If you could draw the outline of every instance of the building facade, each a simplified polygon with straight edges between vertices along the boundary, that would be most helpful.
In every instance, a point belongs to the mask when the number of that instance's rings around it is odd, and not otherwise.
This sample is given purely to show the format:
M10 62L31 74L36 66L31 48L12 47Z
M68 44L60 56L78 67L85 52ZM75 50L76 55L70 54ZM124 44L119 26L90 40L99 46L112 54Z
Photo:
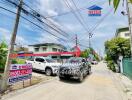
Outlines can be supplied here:
M29 45L28 47L29 51L31 51L35 54L47 53L58 52L63 52L67 51L66 47L60 44L52 43L42 43L44 44L39 44ZM55 59L66 58L68 58L72 56L73 55L63 55L60 54L56 55L47 55Z
M129 39L130 37L130 32L128 27L123 27L125 28L120 28L116 30L116 32L115 36L117 37L126 38L124 39Z
M44 44L39 44L29 45L28 47L29 51L33 51L32 52L37 54L38 53L42 53L55 52L61 52L66 51L66 49L63 45L54 43L42 43Z

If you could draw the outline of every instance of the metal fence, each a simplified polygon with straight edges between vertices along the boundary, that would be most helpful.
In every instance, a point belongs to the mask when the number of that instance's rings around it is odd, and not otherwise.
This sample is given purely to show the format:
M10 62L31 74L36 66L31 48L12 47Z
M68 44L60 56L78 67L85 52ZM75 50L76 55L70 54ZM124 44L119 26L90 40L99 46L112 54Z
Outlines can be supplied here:
M132 79L132 59L128 58L124 58L123 61L123 74L124 74L128 77Z

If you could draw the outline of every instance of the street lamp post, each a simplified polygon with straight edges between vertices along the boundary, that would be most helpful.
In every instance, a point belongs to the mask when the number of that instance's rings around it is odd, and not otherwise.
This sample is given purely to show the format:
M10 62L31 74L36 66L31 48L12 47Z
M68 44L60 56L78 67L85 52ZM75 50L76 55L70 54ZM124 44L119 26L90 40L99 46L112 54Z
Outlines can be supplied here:
M10 67L12 60L10 57L10 56L13 52L14 50L14 46L16 38L18 26L21 12L23 1L24 0L20 0L17 11L15 23L12 35L9 47L8 51L7 60L6 58L6 63L4 71L4 74L2 78L2 81L0 89L1 91L5 91L7 89L8 85L7 81L8 83L8 80Z
M129 24L130 37L130 41L131 53L131 59L132 57L132 6L129 0L127 0L126 3L127 11Z

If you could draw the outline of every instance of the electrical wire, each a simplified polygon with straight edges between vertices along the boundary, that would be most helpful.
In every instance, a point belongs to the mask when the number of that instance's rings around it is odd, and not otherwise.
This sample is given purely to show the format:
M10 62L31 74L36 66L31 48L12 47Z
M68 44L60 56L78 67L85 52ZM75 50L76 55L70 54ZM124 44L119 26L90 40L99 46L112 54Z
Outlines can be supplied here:
M80 19L76 13L75 13L73 8L72 8L67 0L63 0L66 6L70 9L72 13L78 21L83 28L87 31L88 31L84 24Z
M33 15L32 13L30 13L23 8L21 9L24 10L24 13L26 11L26 13L30 14L34 17L40 22L45 24L42 20ZM34 10L30 7L31 10L34 12L39 15L37 15L43 17L45 19L46 19L45 17L37 13L35 10ZM26 4L26 6L28 6L29 9L29 6ZM6 1L10 1L10 0L6 0ZM46 25L48 25L51 28L47 23ZM11 1L10 3L12 3ZM24 3L25 4L25 3ZM16 4L15 5L16 5ZM50 20L49 20L50 21ZM50 23L51 23L51 22ZM53 25L53 24L52 24ZM54 25L55 26L55 25ZM57 27L56 27L57 28ZM57 30L56 31L57 31ZM63 35L64 36L64 35ZM67 35L68 36L68 35ZM73 41L72 42L73 42Z
M96 27L100 27L99 26L105 19L106 18L112 13L109 13L109 11L110 12L114 9L110 9L108 12L108 13L106 13L101 19L97 22L89 32L90 33L92 33L93 35L93 32L98 28ZM84 38L80 39L81 40ZM84 37L86 37L85 35Z
M58 39L59 39L66 43L69 48L72 48L67 44L67 40L64 39L59 37L47 30L37 24L33 22L21 15L20 17L34 25L41 29L50 34ZM1 6L0 7L0 8L5 10L11 13L16 14L16 13L12 11ZM60 41L59 40L59 42L60 42ZM63 44L64 44L64 43L63 42Z
M42 14L38 14L50 23L55 27L59 29L59 30L67 35L70 35L67 33L63 30L57 27L54 23L49 20L44 16ZM23 4L26 6L36 13L38 12L36 11L30 7L30 6L25 3Z
M29 14L35 18L40 22L44 24L53 30L65 37L66 36L68 36L63 34L55 28L46 23L39 18L40 17L37 17L41 15L37 13L39 15L37 16L33 14L34 13L29 12L23 8L22 9L24 13L25 11L27 15L27 12ZM4 0L18 7L19 5L14 2L13 2L9 0ZM35 10L35 12L36 12L36 11Z
M54 36L55 37L64 41L67 41L64 39L59 37L45 29L37 24L33 22L21 15L20 17L29 22L41 29L42 29L46 32ZM13 14L16 14L16 12L14 12L1 6L0 7L0 8L9 12Z

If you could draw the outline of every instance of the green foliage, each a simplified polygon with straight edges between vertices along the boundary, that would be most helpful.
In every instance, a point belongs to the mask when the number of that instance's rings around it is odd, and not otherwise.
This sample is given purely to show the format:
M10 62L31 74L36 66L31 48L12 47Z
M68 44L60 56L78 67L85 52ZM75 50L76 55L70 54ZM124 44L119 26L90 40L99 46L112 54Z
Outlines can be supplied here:
M85 50L81 52L81 57L87 58L90 52L90 50L88 49Z
M81 57L88 58L89 54L93 54L94 58L94 60L95 60L99 61L99 57L95 52L93 48L89 48L87 49L82 52L81 53Z
M13 59L12 62L12 64L17 64L18 63L16 59Z
M113 3L113 4L115 11L116 11L121 1L122 0L109 0L109 4L111 4L112 1ZM129 0L130 3L132 3L132 0Z
M113 71L115 72L116 71L115 66L115 64L113 60L109 60L107 63L108 68Z
M121 55L125 57L130 57L130 40L122 38L113 38L112 40L108 41L105 42L105 46L106 54L114 60L117 60L119 56L120 55Z
M7 45L3 40L0 44L0 68L1 70L5 68L4 67L6 62L7 51L8 53Z
M123 57L130 57L130 40L122 38L117 37L119 38L114 38L109 41L106 41L105 44L105 49L106 55L105 59L108 63L108 67L114 71L115 70L114 65L115 64L117 63L117 60L121 54Z
M8 52L8 46L7 45L3 40L0 44L0 72L1 74L4 70L5 65L6 61L7 54ZM12 64L25 64L25 60L23 59L13 59L12 62Z
M95 59L95 60L99 61L100 60L98 55L96 54L94 55Z

